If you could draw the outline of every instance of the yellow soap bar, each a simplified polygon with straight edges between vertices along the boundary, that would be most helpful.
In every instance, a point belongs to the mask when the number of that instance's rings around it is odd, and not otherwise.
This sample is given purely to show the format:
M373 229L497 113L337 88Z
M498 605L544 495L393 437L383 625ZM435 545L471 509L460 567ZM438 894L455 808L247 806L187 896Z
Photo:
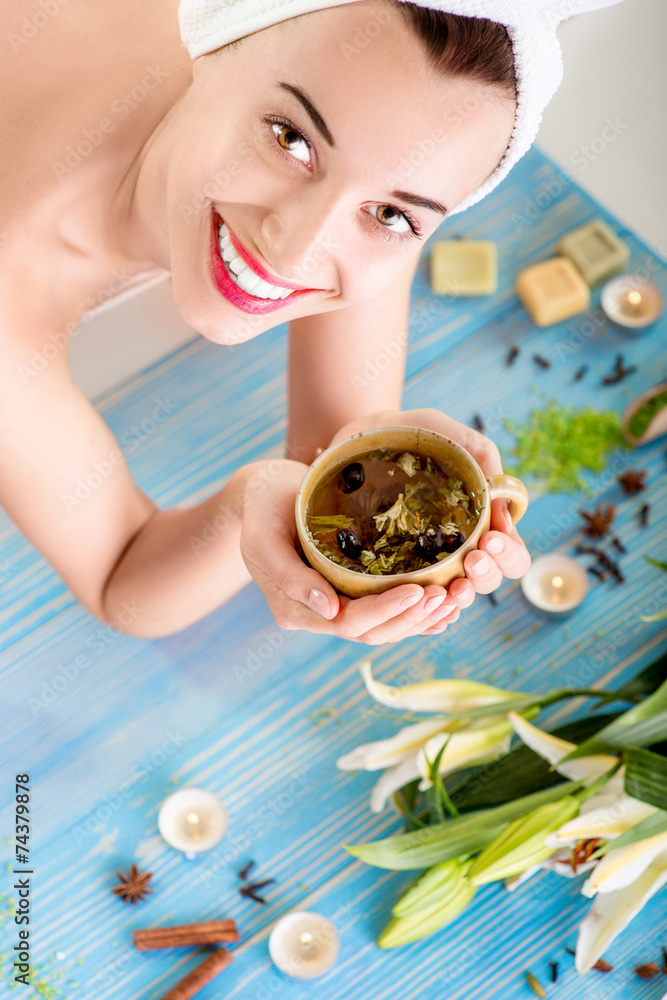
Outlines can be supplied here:
M566 319L579 314L588 308L590 301L590 289L577 269L567 257L552 258L527 268L518 275L515 285L517 294L536 325L543 327L552 325Z
M557 246L557 252L569 258L579 270L589 285L593 285L610 277L624 268L629 260L629 249L602 219L598 218L570 232L561 238Z
M492 294L497 290L498 282L497 252L495 243L488 241L475 241L460 239L436 242L433 246L431 257L431 287L434 294L439 295L464 296L478 296Z

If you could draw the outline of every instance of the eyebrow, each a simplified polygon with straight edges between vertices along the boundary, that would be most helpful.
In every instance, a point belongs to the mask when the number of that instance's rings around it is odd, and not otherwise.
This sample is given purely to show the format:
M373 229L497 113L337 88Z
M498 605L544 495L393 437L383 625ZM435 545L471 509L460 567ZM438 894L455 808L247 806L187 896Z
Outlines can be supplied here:
M312 102L300 88L285 82L278 81L280 87L294 96L300 103L321 135L330 147L335 147L334 139L322 116ZM419 207L423 207L444 215L448 215L448 209L439 202L403 191L393 191L392 196Z
M392 196L419 207L424 207L443 215L447 215L448 209L443 205L436 201L403 191L393 191Z
M280 87L293 95L301 104L309 116L312 122L329 146L334 147L335 145L334 139L323 118L317 109L303 91L299 88L284 82L279 82Z

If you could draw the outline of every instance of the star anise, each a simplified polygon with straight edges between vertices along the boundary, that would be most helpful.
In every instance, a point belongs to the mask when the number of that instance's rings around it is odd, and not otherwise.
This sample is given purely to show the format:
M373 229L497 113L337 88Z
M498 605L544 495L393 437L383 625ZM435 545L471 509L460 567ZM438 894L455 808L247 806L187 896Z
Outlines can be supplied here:
M116 872L121 883L113 888L112 892L122 898L125 903L135 903L144 899L147 894L154 891L147 884L152 876L152 872L140 873L138 868L135 864L131 864L129 868L129 872L127 876L120 871Z
M615 507L612 505L606 505L597 504L593 513L582 510L580 513L587 523L583 526L583 531L587 536L600 538L605 537L608 533L615 516Z
M644 490L646 486L645 480L647 475L647 470L630 470L617 477L617 480L626 494L632 495Z

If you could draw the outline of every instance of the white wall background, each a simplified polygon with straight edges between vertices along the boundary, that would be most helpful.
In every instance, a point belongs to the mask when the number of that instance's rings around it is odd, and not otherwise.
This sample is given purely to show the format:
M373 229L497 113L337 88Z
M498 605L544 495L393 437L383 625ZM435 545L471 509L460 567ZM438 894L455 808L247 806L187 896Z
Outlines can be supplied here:
M614 214L667 259L667 0L624 0L619 5L568 20L559 29L564 65L564 81L545 113L537 145ZM154 287L92 319L83 325L68 350L73 378L91 399L155 362L196 335L177 315L168 283Z

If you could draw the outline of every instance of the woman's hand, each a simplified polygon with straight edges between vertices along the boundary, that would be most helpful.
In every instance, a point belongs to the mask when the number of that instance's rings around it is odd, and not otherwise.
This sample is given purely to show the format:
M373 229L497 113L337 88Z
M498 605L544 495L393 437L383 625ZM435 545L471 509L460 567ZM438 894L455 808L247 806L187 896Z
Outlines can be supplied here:
M524 575L530 565L530 555L512 523L506 501L497 499L492 501L490 530L481 537L478 549L467 554L464 560L465 576L477 593L486 594L498 588L504 578L517 579ZM486 476L500 475L503 471L499 451L493 442L473 429L452 419L436 409L419 409L408 411L382 411L353 422L340 429L329 444L333 445L357 432L385 426L418 426L443 434L459 444L472 455ZM449 585L449 592L459 593L465 582L460 578ZM434 634L443 629L437 625L426 630L426 634Z
M241 541L241 551L246 566L263 593L278 625L286 629L300 629L372 644L394 642L409 636L442 631L458 619L460 610L471 604L474 598L474 589L466 579L454 580L448 589L437 586L401 585L381 594L352 599L339 595L327 581L304 563L295 550L297 536L294 515L295 497L308 466L298 462L285 460L260 462L246 468L247 478L244 490Z

